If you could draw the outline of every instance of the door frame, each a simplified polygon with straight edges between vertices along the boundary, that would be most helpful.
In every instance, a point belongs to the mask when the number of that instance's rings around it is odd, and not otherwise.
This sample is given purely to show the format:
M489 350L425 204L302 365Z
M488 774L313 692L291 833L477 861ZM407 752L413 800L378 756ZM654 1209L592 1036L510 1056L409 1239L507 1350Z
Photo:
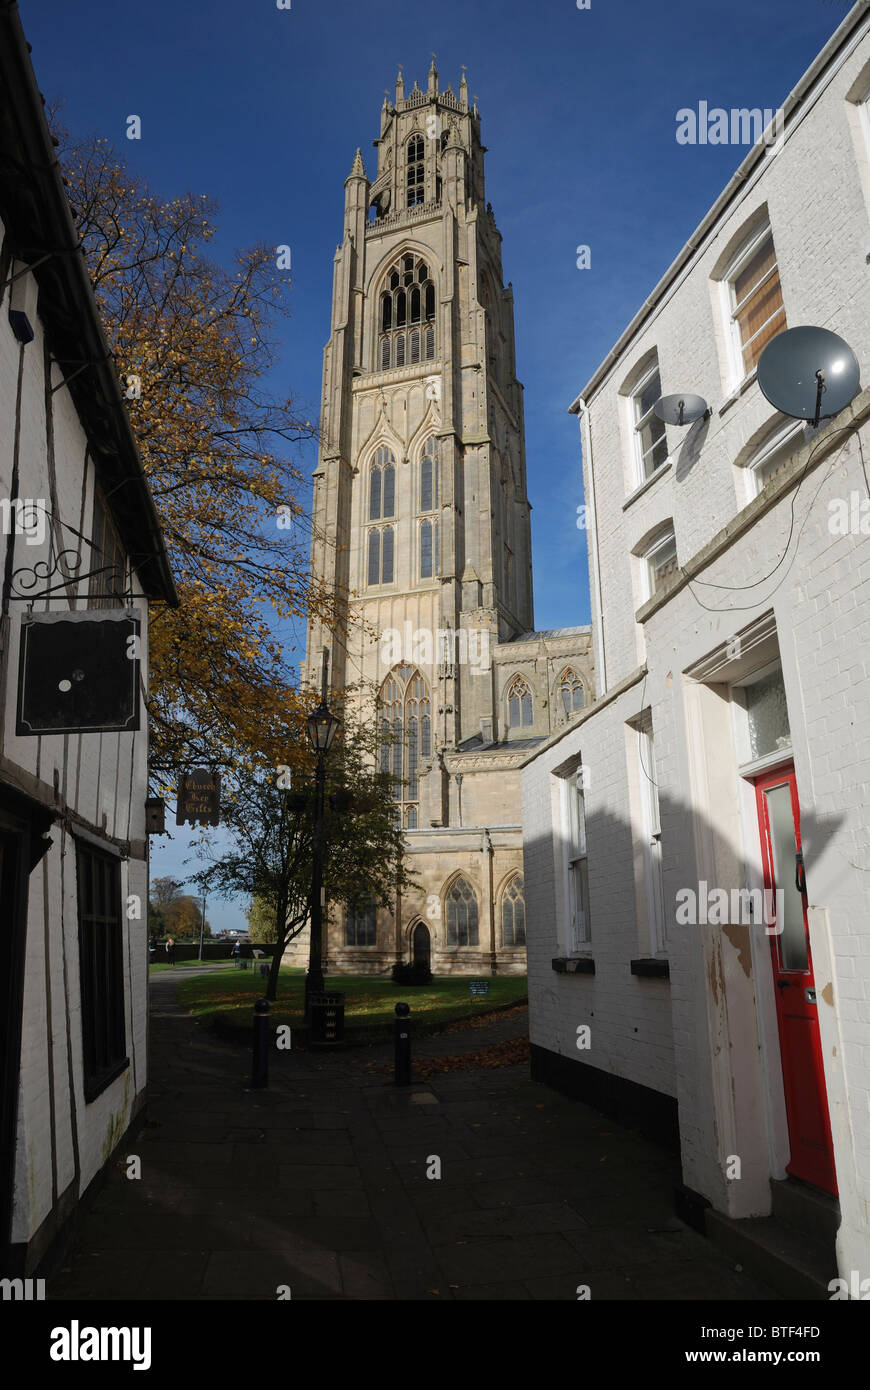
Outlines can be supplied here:
M834 1187L828 1188L800 1174L790 1172L793 1146L784 1055L786 1043L783 1036L777 975L793 973L781 970L778 964L780 953L778 935L765 933L765 948L763 952L767 959L767 969L777 1042L778 1078L785 1118L788 1154L783 1163L785 1175L807 1183L835 1198L838 1194L836 1160L831 1122L828 1080L824 1063L820 1014L818 1007L815 1016L816 1033L815 1042L817 1072L825 1108L827 1141ZM762 800L765 789L785 784L789 787L792 815L796 822L796 846L800 852L804 848L801 827L801 804L794 758L791 756L759 771L748 779L755 804L755 826L761 861L762 888L766 889L774 883L768 838L768 819L766 807L762 818ZM804 865L802 897L803 916L809 969L814 988L818 988L816 980L817 962L814 957L809 918L809 900L806 885L806 870Z
M423 927L427 934L428 939L427 964L428 968L431 969L432 961L432 933L430 928L423 918L418 918L411 924L409 932L410 959L413 964L416 960L415 936L419 927Z

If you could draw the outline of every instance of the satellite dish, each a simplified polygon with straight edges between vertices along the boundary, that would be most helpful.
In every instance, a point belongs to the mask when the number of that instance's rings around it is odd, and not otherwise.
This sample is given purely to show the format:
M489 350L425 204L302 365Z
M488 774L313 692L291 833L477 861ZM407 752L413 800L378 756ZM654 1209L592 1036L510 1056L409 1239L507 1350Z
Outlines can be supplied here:
M708 410L706 401L698 395L682 392L661 397L654 405L654 411L658 418L671 425L680 426L692 423L707 416Z
M833 417L852 401L860 389L860 367L854 352L842 338L829 330L812 326L801 326L779 333L763 350L757 365L757 379L763 395L777 409L790 417L808 420L816 427L820 419Z

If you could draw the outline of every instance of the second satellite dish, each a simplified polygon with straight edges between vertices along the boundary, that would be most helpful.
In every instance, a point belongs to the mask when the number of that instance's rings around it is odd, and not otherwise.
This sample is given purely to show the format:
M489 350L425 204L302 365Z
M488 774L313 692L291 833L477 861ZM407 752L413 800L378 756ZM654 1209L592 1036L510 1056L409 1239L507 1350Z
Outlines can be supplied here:
M834 416L852 401L860 389L860 368L855 354L844 340L829 330L812 326L801 326L781 332L765 347L757 363L757 380L764 397L777 409L790 417L811 420L816 427L820 419Z
M698 395L689 393L677 393L661 397L654 405L654 411L658 418L671 425L684 426L706 417L709 412L706 401Z

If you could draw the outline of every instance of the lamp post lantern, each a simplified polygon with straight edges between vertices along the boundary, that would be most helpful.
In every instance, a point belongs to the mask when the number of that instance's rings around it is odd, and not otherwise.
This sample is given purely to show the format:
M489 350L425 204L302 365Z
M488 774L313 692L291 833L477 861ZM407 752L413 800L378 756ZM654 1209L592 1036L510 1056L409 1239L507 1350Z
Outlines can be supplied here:
M309 964L305 987L305 1018L309 1019L309 1002L311 993L322 992L324 988L322 965L322 939L324 898L323 879L323 822L325 791L325 759L340 725L340 720L329 710L326 699L327 685L328 653L325 648L323 654L321 700L320 705L309 714L307 722L309 738L316 753L316 812L313 854Z

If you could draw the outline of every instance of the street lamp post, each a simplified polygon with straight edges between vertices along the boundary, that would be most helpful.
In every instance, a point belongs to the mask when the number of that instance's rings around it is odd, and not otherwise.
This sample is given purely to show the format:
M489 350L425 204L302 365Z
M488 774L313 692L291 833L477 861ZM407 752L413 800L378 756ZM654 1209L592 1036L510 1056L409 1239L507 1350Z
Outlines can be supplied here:
M324 898L323 877L323 826L326 772L325 759L337 732L340 722L329 709L326 701L327 687L328 654L325 648L323 654L321 697L320 705L307 717L308 735L317 755L316 774L316 809L313 853L309 963L305 987L305 1019L310 1019L309 1006L310 994L324 991L324 980L322 968L322 939Z

